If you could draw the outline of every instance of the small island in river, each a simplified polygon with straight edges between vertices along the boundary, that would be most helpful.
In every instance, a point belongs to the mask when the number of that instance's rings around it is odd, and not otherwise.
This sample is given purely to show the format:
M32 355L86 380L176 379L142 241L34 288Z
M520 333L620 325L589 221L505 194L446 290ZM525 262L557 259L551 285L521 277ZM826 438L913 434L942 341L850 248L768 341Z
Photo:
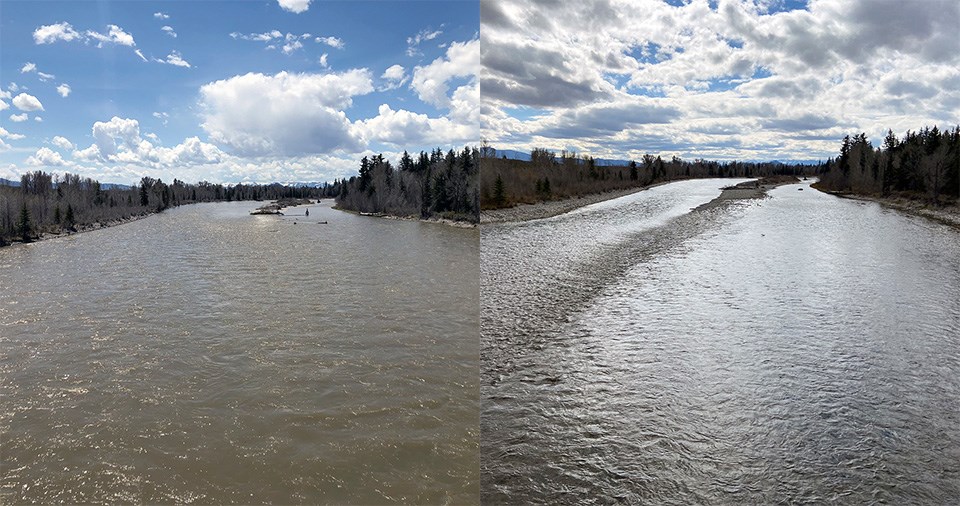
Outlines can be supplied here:
M283 215L282 209L301 205L308 205L313 203L313 201L309 199L289 198L282 198L270 204L261 206L250 212L250 215Z

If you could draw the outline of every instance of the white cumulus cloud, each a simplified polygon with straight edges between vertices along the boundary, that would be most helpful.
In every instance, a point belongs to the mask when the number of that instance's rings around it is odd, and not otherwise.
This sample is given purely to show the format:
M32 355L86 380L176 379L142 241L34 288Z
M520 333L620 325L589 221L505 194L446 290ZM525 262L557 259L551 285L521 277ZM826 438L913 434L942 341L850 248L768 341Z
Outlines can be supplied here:
M21 93L12 99L12 104L22 111L43 111L44 109L42 103L35 97L26 93Z
M98 41L98 47L102 47L103 44L110 43L132 47L136 45L133 36L122 29L118 25L108 25L108 32L104 34L95 31L89 30L85 34L92 39Z
M58 41L81 41L85 43L95 42L98 49L106 44L114 44L131 47L136 46L133 36L125 31L120 26L108 24L106 33L102 33L92 30L88 30L82 33L74 29L69 23L63 22L55 24L40 26L33 33L33 37L36 44L51 44Z
M22 113L20 114L14 114L10 116L10 120L14 122L21 122L26 121L29 117L27 113Z
M46 147L41 147L35 154L27 158L25 161L26 165L36 166L59 167L69 165L60 154Z
M138 146L140 139L139 122L134 119L114 117L110 121L104 122L95 122L92 128L92 134L99 152L103 157L109 157L117 153L118 147L122 146L130 149L134 149Z
M478 39L465 42L454 42L448 48L444 57L438 58L426 66L417 66L414 70L411 82L411 86L417 93L420 99L425 102L441 108L451 108L455 105L462 107L469 106L462 101L473 97L472 88L477 86L476 76L480 68L480 43ZM460 95L459 104L455 104L453 98L449 94L449 81L456 78L472 78L465 91L455 90L453 96ZM479 96L477 102L473 106L479 106Z
M212 144L203 142L196 137L187 138L179 145L169 148L155 145L141 137L138 120L128 118L114 117L106 122L95 122L92 128L94 142L86 149L73 151L73 157L80 160L116 163L139 167L146 167L155 169L220 163L226 156L219 148ZM157 138L149 135L146 137Z
M191 68L191 65L185 60L182 57L178 51L174 50L164 59L159 59L155 58L154 61L158 62L186 68Z
M2 127L0 127L0 138L4 138L12 140L19 140L25 138L25 136L21 134L12 133L8 131Z
M59 85L58 85L56 89L59 95L64 98L68 97L71 92L71 87L67 84L63 83Z
M362 140L343 110L350 106L354 96L367 94L373 91L372 78L367 69L355 69L347 72L334 74L295 74L283 72L273 75L250 73L210 83L200 88L204 119L202 126L214 141L228 146L243 154L278 154L289 155L313 153L325 153L337 150L359 150Z
M74 29L69 23L63 22L55 24L40 26L33 33L33 37L36 44L49 44L59 40L70 41L82 38L81 34Z
M32 72L36 71L37 67L34 63L29 62L25 64L24 64L22 68L20 69L20 73L25 73Z
M346 46L342 39L332 36L328 36L326 37L316 37L315 40L317 43L321 43L336 49L342 49Z
M282 47L282 52L289 55L298 49L302 48L303 46L302 42L297 39L289 39L289 37L287 41Z
M168 19L171 17L167 14L162 12L156 12L152 15L156 18L166 20L164 19Z
M51 144L60 149L65 150L73 150L74 146L69 140L64 137L60 136L56 136L51 140Z
M290 12L296 13L298 14L307 11L312 0L278 0L278 3L281 8Z
M409 79L403 66L398 64L394 64L386 69L380 77L388 83L380 89L381 91L385 91L398 88L404 84Z
M171 26L162 26L161 29L163 31L172 37L175 38L177 37L177 34Z
M388 143L400 147L428 144L455 144L477 142L480 125L454 121L447 117L431 118L424 114L416 113L405 110L394 111L389 105L384 104L379 107L378 116L357 122L357 126L366 138Z

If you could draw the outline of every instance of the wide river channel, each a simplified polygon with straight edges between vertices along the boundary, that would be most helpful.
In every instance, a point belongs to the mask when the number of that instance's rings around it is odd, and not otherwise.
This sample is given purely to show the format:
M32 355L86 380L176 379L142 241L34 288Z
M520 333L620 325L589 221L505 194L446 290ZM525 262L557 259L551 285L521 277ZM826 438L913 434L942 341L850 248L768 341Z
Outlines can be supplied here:
M249 216L255 202L190 205L123 225L59 239L0 249L0 503L360 503L476 504L479 493L479 299L479 232L444 225L363 217L333 210L326 200L317 206L289 208L286 216Z
M960 230L867 203L829 196L800 183L776 187L767 198L692 210L716 197L731 180L692 180L664 185L548 219L484 227L481 240L481 334L482 338L481 497L485 503L600 503L701 504L842 503L945 504L960 499Z

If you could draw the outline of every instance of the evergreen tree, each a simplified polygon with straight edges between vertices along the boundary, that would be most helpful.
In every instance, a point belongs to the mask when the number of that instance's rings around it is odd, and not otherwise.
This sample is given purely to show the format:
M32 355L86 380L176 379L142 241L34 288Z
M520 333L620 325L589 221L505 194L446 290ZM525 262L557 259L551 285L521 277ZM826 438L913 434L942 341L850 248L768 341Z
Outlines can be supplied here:
M18 223L18 234L24 242L30 242L31 240L30 234L31 230L30 215L25 202L22 206Z
M435 212L440 213L447 211L450 205L448 192L447 191L447 180L445 174L441 172L434 177L433 194L433 207Z
M506 204L505 186L502 178L499 173L495 182L494 189L493 202L496 207L502 207Z

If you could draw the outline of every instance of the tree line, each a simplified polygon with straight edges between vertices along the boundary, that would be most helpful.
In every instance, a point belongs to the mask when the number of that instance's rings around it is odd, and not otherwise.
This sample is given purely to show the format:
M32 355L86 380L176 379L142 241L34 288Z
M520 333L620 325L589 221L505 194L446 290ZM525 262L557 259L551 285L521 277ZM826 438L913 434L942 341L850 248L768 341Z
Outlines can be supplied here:
M342 180L337 180L329 187L329 194L335 195L338 208L361 212L427 218L436 217L477 223L479 219L479 188L480 154L477 148L468 146L459 151L451 149L445 153L439 147L429 153L422 151L415 158L405 151L396 167L381 154L361 159L358 175Z
M899 138L890 130L879 147L874 148L864 133L843 137L838 158L830 158L822 169L817 188L830 191L882 196L898 196L926 200L936 205L957 201L960 196L960 125L951 130L940 131L938 126L924 128L916 132L907 130L903 138Z
M223 185L202 181L192 185L174 178L172 183L144 176L138 185L129 187L105 186L95 180L74 174L49 174L40 170L21 175L20 186L0 185L0 247L16 240L28 242L46 233L74 232L98 223L102 224L162 211L171 207L192 203L243 200L273 200L281 198L319 198L329 192L329 188L298 187L275 184L266 185L250 184Z
M700 159L689 161L674 156L667 160L646 153L639 162L631 161L622 166L600 166L593 157L562 151L558 154L543 148L532 149L530 161L515 160L497 156L496 150L484 143L481 148L481 204L484 209L495 209L525 203L568 198L614 190L643 187L662 182L694 178L735 177L767 177L777 175L812 175L817 173L819 165L794 165L775 162L723 162Z

